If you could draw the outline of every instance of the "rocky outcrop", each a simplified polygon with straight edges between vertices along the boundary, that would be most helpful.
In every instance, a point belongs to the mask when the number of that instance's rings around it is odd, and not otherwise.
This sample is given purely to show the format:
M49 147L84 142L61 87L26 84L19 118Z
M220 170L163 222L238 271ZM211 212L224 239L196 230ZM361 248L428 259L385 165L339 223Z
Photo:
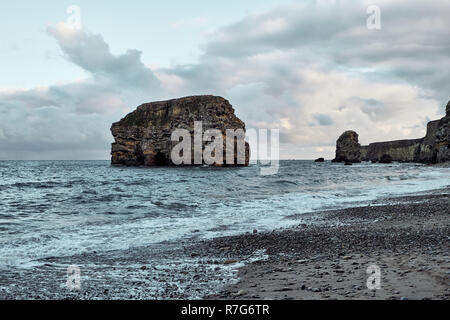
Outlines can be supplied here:
M427 132L425 137L420 139L402 140L373 143L367 146L361 146L359 150L360 160L366 161L390 163L391 161L408 162L433 163L440 163L450 161L450 101L446 107L446 114L442 119L429 122L427 126ZM357 143L357 135L354 131L346 131L339 139L337 143L336 160L350 156L354 158L357 154L356 149L356 144L354 141L355 134ZM342 139L348 141L343 144ZM352 132L351 136L349 136L349 132Z
M436 140L436 135L439 128L439 124L440 120L435 120L437 121L432 121L428 123L426 136L422 139L414 156L414 161L419 162L429 163L433 163L437 161Z
M367 157L368 149L369 149L368 146L361 146L360 152L360 156L362 161L367 161Z
M242 135L238 137L232 136L229 144L234 144L233 163L227 161L226 153L227 147L227 130L240 130L245 133L245 123L235 116L234 110L230 103L222 97L214 96L194 96L177 99L143 104L120 121L112 125L111 131L115 141L112 145L112 164L130 166L174 166L171 155L173 147L181 141L172 141L172 133L177 129L184 129L190 133L191 141L191 161L186 165L203 164L204 160L200 159L200 163L194 159L199 150L194 148L194 122L202 121L200 137L203 137L203 133L210 128L220 131L223 141L223 163L214 163L215 166L229 166L248 165L250 154L249 146L243 139ZM212 141L201 139L200 154ZM240 149L239 145L244 147Z
M333 162L342 162L353 163L361 161L361 146L358 141L358 134L353 131L345 131L339 138L336 143L336 156Z

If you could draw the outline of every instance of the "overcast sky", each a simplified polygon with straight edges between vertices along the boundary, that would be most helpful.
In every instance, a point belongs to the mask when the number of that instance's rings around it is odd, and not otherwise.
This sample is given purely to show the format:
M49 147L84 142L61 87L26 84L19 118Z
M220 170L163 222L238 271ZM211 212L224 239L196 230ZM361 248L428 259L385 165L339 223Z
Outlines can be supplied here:
M199 94L213 94L228 98L248 128L280 128L281 158L312 159L321 156L333 158L336 138L346 129L357 130L363 144L377 141L422 137L425 133L425 123L443 116L446 103L450 98L450 0L414 1L315 0L293 1L229 0L103 1L17 0L3 3L0 13L0 159L109 159L111 137L110 126L142 103L152 101ZM376 4L381 10L381 29L368 29L366 22L369 16L366 8ZM74 28L66 9L73 4L81 8L81 29Z

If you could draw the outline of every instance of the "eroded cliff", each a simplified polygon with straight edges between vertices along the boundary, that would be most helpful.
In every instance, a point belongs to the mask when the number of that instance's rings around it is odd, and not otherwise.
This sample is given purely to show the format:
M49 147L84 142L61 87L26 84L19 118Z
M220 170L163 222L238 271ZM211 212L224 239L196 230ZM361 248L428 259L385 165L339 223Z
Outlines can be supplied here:
M450 161L450 101L446 107L446 114L442 119L429 122L427 126L427 132L425 137L420 139L402 140L372 143L367 146L361 146L357 151L355 141L354 131L346 131L337 141L336 157L335 161L342 159L351 159L354 163L355 156L359 151L360 161L367 161L380 162L383 157L389 158L393 161L406 162L435 163L440 163ZM353 132L350 136L347 132ZM352 148L347 147L352 145Z

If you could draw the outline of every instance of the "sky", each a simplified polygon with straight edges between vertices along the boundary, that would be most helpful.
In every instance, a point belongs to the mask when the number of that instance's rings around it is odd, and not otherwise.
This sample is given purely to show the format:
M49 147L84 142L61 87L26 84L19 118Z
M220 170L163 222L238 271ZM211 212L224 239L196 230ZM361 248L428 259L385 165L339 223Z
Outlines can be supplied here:
M217 1L213 0L119 1L50 0L32 1L17 0L3 3L0 14L0 159L31 160L96 160L109 159L111 141L110 126L142 103L198 94L212 94L226 97L249 129L280 129L280 155L282 159L313 159L319 157L333 158L336 140L343 131L351 129L359 133L361 143L398 139L417 138L424 135L426 122L442 117L450 95L450 0L419 1L413 0L382 1L348 0L276 0ZM373 4L379 8L379 28L368 28L367 20L373 21L373 11L366 11ZM74 26L73 13L67 11L73 5L80 9L80 27Z

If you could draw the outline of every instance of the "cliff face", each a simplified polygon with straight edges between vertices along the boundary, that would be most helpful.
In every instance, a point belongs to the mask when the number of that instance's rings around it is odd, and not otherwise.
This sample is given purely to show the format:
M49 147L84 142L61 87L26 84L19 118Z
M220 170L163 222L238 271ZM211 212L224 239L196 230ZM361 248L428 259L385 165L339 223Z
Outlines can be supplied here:
M421 143L423 139L417 139L413 140L402 140L386 142L381 142L373 143L366 147L367 151L365 156L360 160L367 161L372 161L379 162L384 155L387 155L391 157L392 161L401 161L410 162L415 161L417 150Z
M439 121L438 127L436 133L436 141L434 149L436 153L436 162L443 162L450 161L450 101L446 107L446 116Z
M233 163L226 163L226 130L242 129L245 134L245 124L235 116L233 108L229 102L222 97L212 96L195 96L183 98L143 104L120 121L112 125L111 131L115 141L112 145L112 165L139 166L172 166L171 154L173 147L180 142L171 140L172 133L177 129L187 129L191 134L191 152L192 158L190 164L194 164L194 122L202 121L202 134L209 129L217 129L222 133L223 143L223 164L219 163L213 164L218 166L227 165L248 165L249 159L249 145L242 141L238 141L245 144L245 157L243 163L237 159L237 140L235 139L235 149ZM202 151L209 143L202 141Z
M437 121L432 121L428 123L427 128L427 134L422 140L416 152L415 157L413 161L420 162L428 163L432 163L437 162L436 142L436 136L439 126L440 120L435 120Z
M384 142L379 142L373 143L367 146L361 146L359 150L360 154L360 160L367 161L380 162L383 156L388 157L393 161L406 162L437 163L450 161L450 101L446 107L446 115L442 119L429 122L427 126L427 132L425 137L420 139L403 140ZM357 152L353 149L348 153L337 145L337 151L336 159L340 151L339 158L345 158L349 156L353 157ZM345 134L339 138L338 143Z

